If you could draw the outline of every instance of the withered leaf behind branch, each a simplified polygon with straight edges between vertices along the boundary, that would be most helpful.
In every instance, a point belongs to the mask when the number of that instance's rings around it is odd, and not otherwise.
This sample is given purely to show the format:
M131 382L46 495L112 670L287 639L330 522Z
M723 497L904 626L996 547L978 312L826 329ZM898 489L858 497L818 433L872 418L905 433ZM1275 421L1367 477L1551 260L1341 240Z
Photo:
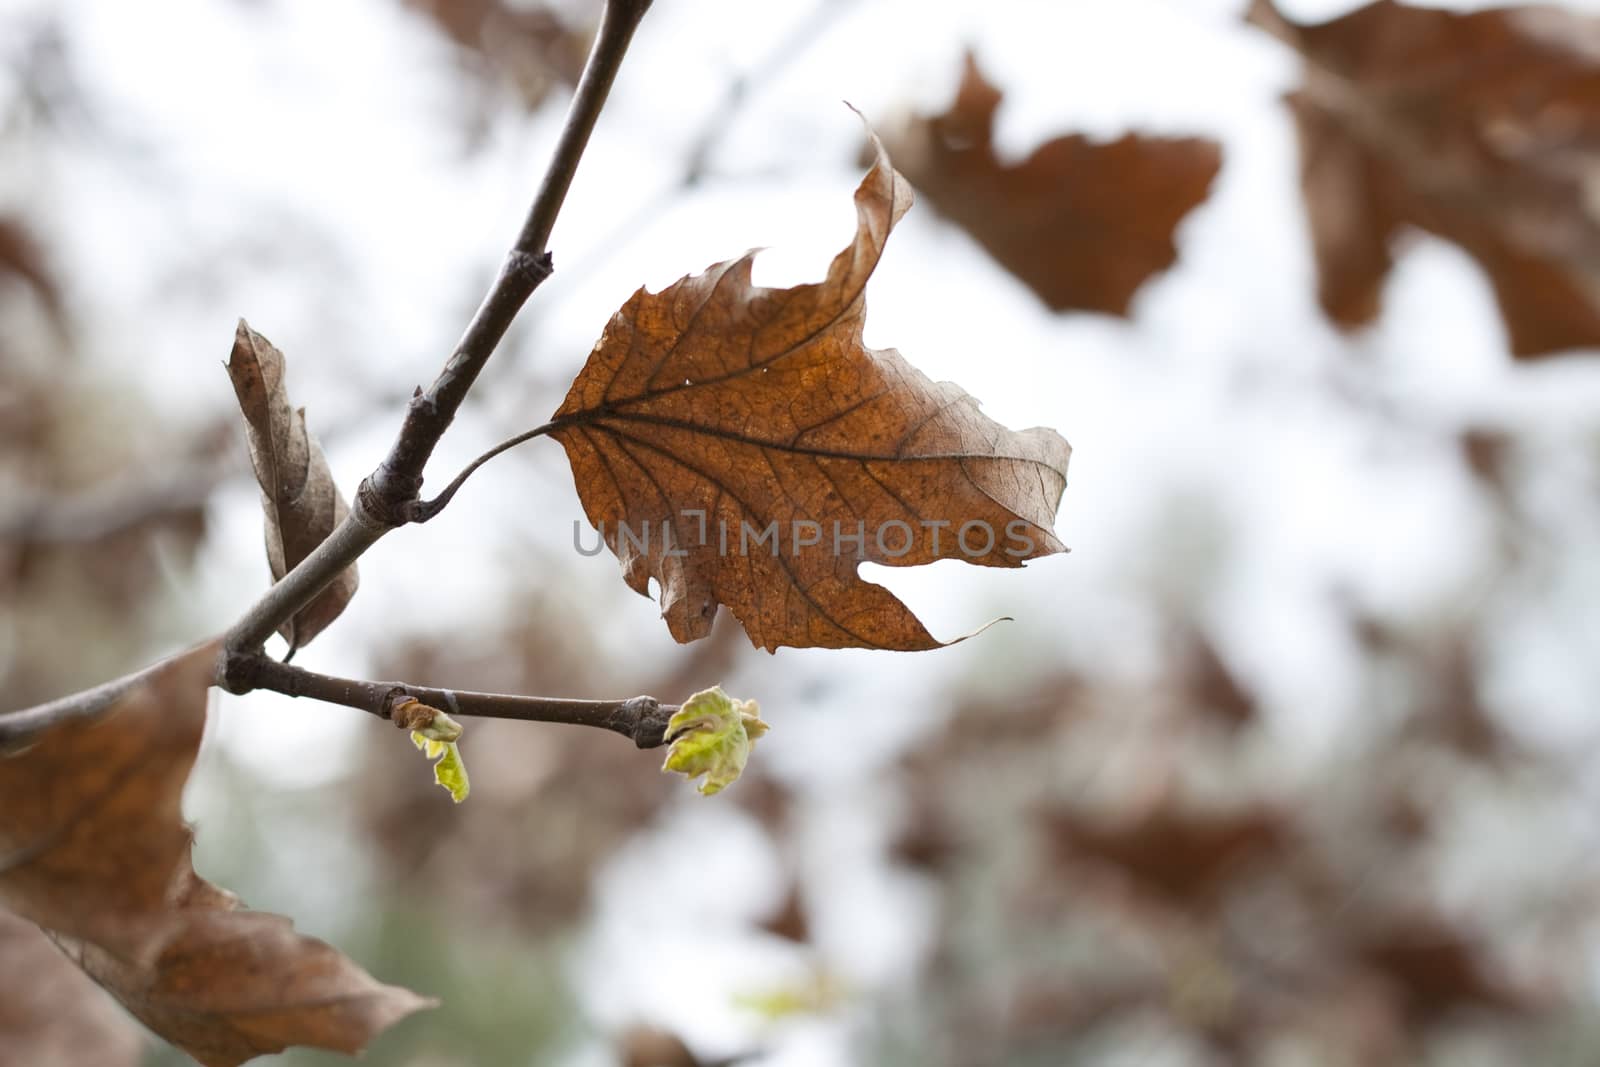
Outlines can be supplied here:
M38 926L0 909L0 1055L0 1064L32 1065L89 1064L99 1067L138 1067L143 1058L144 1040L138 1028L79 967L65 957Z
M189 860L193 832L182 820L179 801L203 733L207 691L219 646L213 641L96 691L84 714L32 733L0 755L0 903L44 929L64 952L151 1028L210 1067L228 1067L293 1044L356 1052L388 1025L432 1002L406 990L382 985L323 942L296 934L285 917L241 909L236 898L196 876Z
M241 319L227 369L245 418L251 460L262 492L268 561L274 581L279 580L318 546L348 514L348 505L336 487L320 444L307 431L304 410L291 408L285 384L285 362L282 353ZM359 581L354 563L279 630L293 650L306 645L339 616L355 594Z
M257 1056L300 1045L357 1054L376 1035L408 1015L438 1003L402 988L382 984L329 944L296 933L289 918L240 908L236 898L188 871L172 912L173 929L149 964L133 964L94 944L62 939L62 949L146 1025L208 1067L233 1067Z
M1172 266L1178 256L1172 233L1183 218L1206 198L1222 161L1218 144L1199 138L1158 138L1130 134L1110 143L1096 143L1080 135L1060 136L1041 145L1019 164L1004 164L995 153L992 128L1003 95L988 82L969 53L956 99L942 116L916 118L890 146L908 178L941 213L962 227L1052 310L1091 310L1126 316L1134 294L1149 277Z
M911 205L911 193L874 137L878 158L855 193L858 225L854 241L834 259L823 282L778 291L751 284L753 252L677 282L655 295L640 289L612 319L555 416L553 432L567 451L586 514L621 561L627 583L644 595L652 577L660 582L663 613L674 638L684 643L709 633L718 604L727 603L758 647L855 647L914 650L940 645L898 598L856 574L860 559L904 567L950 557L988 566L1018 567L1026 559L1064 550L1051 527L1065 483L1070 448L1056 432L1040 428L1015 433L981 415L975 400L950 383L933 383L893 350L872 351L863 345L864 291L893 225Z
M1600 70L1593 44L1600 20L1549 7L1503 8L1464 13L1414 7L1383 0L1321 25L1300 25L1285 18L1269 0L1254 0L1247 18L1296 49L1306 60L1306 83L1288 97L1301 141L1303 190L1319 273L1319 298L1330 319L1349 329L1376 317L1383 284L1393 264L1393 247L1408 228L1424 230L1455 243L1477 260L1493 286L1514 356L1527 358L1600 343L1600 218L1595 214L1592 175L1600 131Z
M187 866L193 835L181 818L180 799L204 730L206 698L217 647L209 643L103 688L105 703L97 714L60 724L33 738L25 749L0 754L0 905L58 933L95 941L133 958L145 955L164 932L142 921L163 911L176 881Z
M435 27L464 51L478 58L483 74L495 73L514 84L529 111L538 107L555 87L576 85L588 45L588 34L571 24L552 4L531 5L508 0L404 0L406 6L428 17Z

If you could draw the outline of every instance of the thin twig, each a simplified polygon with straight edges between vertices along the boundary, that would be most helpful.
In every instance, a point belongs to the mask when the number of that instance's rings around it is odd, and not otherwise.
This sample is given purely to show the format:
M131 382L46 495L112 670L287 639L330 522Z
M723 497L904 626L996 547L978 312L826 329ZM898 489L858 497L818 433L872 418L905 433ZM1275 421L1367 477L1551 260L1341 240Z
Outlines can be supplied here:
M261 653L230 657L223 685L234 694L263 688L295 697L307 697L360 710L388 719L396 706L407 697L455 716L481 717L599 727L630 737L640 749L662 746L668 721L679 708L645 695L622 700L585 700L484 693L434 688L406 683L347 679L317 673L280 663Z
M389 454L362 484L350 514L321 545L270 589L227 634L219 672L238 654L258 650L283 621L293 616L388 531L416 518L424 467L471 387L527 299L552 270L545 245L626 50L651 0L607 0L598 33L545 175L517 239L490 290L437 379L426 392L418 390Z

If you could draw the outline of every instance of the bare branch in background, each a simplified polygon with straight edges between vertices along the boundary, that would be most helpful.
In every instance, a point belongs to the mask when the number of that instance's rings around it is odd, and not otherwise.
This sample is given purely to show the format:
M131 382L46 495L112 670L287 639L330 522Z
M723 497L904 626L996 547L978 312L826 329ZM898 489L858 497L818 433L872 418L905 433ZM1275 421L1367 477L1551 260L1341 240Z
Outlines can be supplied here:
M223 482L244 472L236 462L229 460L183 464L168 468L147 482L111 481L81 492L59 495L37 493L0 515L0 542L46 543L63 545L88 544L149 522L186 514L201 508Z

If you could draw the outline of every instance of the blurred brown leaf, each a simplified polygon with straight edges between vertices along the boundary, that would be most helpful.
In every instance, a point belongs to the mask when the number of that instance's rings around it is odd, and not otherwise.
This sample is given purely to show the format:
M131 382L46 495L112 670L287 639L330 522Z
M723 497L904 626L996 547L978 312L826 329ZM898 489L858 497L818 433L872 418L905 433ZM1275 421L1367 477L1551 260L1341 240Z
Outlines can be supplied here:
M894 837L890 847L891 857L897 862L918 870L937 873L949 869L959 854L960 844L949 829L941 824L940 817L931 811L917 811L913 815Z
M438 1003L408 990L379 983L331 945L295 933L290 920L278 915L240 909L236 898L189 872L171 914L176 926L147 965L134 964L96 945L63 939L63 949L146 1025L208 1067L230 1067L296 1044L358 1054L374 1036L408 1015Z
M89 1064L98 1067L136 1067L142 1061L144 1041L137 1027L113 1004L112 1000L35 925L0 909L0 1021L0 1063L20 1067Z
M1335 322L1348 329L1371 321L1378 312L1382 286L1393 264L1393 246L1408 226L1454 241L1478 261L1494 289L1514 355L1522 359L1600 343L1600 222L1591 209L1594 152L1600 144L1600 68L1594 44L1600 21L1551 7L1505 8L1459 13L1380 0L1330 22L1310 26L1291 22L1268 0L1253 0L1247 19L1293 46L1306 60L1306 84L1287 98L1301 134L1303 188L1318 263L1321 305Z
M24 284L35 296L52 321L59 327L66 325L61 288L44 251L31 230L22 220L12 216L0 216L0 281L11 275Z
M1463 459L1476 478L1503 504L1508 501L1514 482L1512 475L1513 455L1515 440L1510 432L1486 427L1468 427L1460 432L1458 442Z
M809 916L798 880L794 880L790 884L778 908L759 924L759 928L780 938L802 944L808 942L811 936Z
M1274 863L1287 845L1287 830L1281 817L1264 809L1248 809L1232 813L1197 813L1166 804L1134 822L1110 826L1067 810L1051 814L1047 824L1058 847L1074 855L1116 867L1173 904L1211 905L1224 883L1252 863Z
M1190 643L1204 638L1192 614L1168 608L1169 644L1157 673L1135 682L1090 667L1038 691L982 688L902 760L901 834L892 845L898 857L916 862L943 898L932 949L907 1027L906 1063L1091 1062L1108 1047L1105 1035L1153 1026L1220 1063L1254 1063L1298 1044L1343 1067L1448 1059L1467 1029L1496 1049L1529 1049L1573 1021L1553 990L1580 1004L1586 966L1581 946L1566 954L1556 933L1542 955L1530 955L1526 914L1550 924L1552 896L1592 914L1592 880L1561 863L1551 877L1516 893L1514 919L1492 911L1445 921L1436 893L1458 869L1439 865L1469 791L1504 787L1509 762L1475 756L1503 749L1460 715L1475 708L1482 646L1466 623L1433 617L1399 626L1352 608L1363 684L1345 754L1312 771L1281 756L1295 750L1263 730L1190 729L1167 712L1193 706L1207 672ZM1461 843L1468 849L1489 847L1475 835ZM1501 973L1495 959L1522 964Z
M1030 288L1051 310L1091 310L1126 316L1134 294L1149 277L1172 266L1178 256L1172 233L1183 218L1206 198L1222 161L1217 143L1197 138L1169 139L1127 135L1111 143L1096 143L1081 135L1062 136L1042 144L1021 163L1007 166L995 154L992 128L1003 94L988 82L969 53L955 100L943 115L917 118L890 146L907 176L938 210L972 235L999 263Z
M670 1032L650 1027L639 1026L627 1030L619 1040L619 1056L623 1067L705 1067L682 1040Z
M1515 1014L1531 1006L1528 992L1494 975L1483 960L1482 948L1470 937L1436 918L1412 919L1369 936L1359 950L1360 960L1393 983L1401 994L1404 1011L1415 1025L1429 1025L1455 1011L1486 1010Z
M857 545L832 540L834 532L865 531L859 558L902 567L951 557L989 566L1018 567L1024 559L1064 550L1051 529L1071 449L1053 430L1013 432L980 415L975 401L950 383L933 383L893 351L863 347L864 290L892 226L910 206L911 194L878 145L878 158L856 192L856 240L835 258L823 283L782 290L757 289L750 282L753 252L677 282L656 295L640 289L612 319L555 416L553 433L566 449L588 518L621 561L627 584L646 596L652 576L660 582L662 612L675 639L686 643L709 633L719 602L728 604L756 647L856 647L914 650L941 646L892 593L857 576ZM959 542L964 523L988 532L970 551ZM746 530L775 532L772 547L740 541Z
M254 1056L298 1044L355 1052L386 1026L431 1003L408 991L380 985L330 946L293 933L289 919L240 909L234 896L197 877L189 863L192 831L181 819L179 800L202 738L208 687L219 646L214 641L100 688L81 704L81 713L36 733L22 733L0 759L0 902L45 929L82 968L150 1027L210 1067L230 1067Z
M310 554L348 514L348 505L336 487L320 444L307 431L304 410L291 408L285 384L286 369L283 354L241 318L227 369L245 418L251 460L262 492L269 566L275 582ZM306 645L342 613L358 588L358 572L354 563L279 630L293 651Z
M76 718L23 741L21 750L0 751L0 905L60 934L97 941L129 957L140 958L167 932L144 921L162 912L187 869L192 833L181 817L180 798L197 752L204 726L207 691L218 646L206 644L101 688L90 717Z
M1470 624L1437 624L1420 628L1401 626L1355 610L1350 621L1355 634L1370 655L1390 659L1408 681L1406 734L1490 765L1507 763L1523 755L1520 743L1502 727L1485 703L1479 679L1481 654L1479 640Z
M550 6L525 6L498 0L405 0L406 5L428 17L432 24L467 53L479 57L484 66L515 85L524 105L530 110L538 106L554 87L575 85L581 70L588 44L587 35L575 29Z
M1187 665L1183 680L1187 683L1186 700L1193 709L1212 718L1228 729L1240 729L1254 722L1258 716L1257 701L1222 658L1212 640L1199 627L1185 627L1180 638L1182 649L1181 661Z

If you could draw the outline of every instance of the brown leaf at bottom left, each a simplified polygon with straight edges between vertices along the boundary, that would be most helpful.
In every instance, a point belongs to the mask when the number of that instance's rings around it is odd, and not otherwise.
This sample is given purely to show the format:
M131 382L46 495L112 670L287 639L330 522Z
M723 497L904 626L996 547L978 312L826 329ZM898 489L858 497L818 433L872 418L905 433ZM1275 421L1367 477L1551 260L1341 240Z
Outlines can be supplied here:
M34 710L0 718L0 905L56 933L95 942L129 959L147 960L164 933L153 920L168 909L170 896L187 867L193 834L180 815L181 795L196 757L205 723L207 691L218 646L208 643L85 694L67 698L82 712L29 736L13 739L16 725L38 717Z
M78 713L29 733L25 726L42 717L36 709L0 717L0 904L40 927L61 950L148 1026L208 1067L232 1067L255 1056L302 1044L354 1053L389 1025L433 1002L410 991L383 985L326 943L299 935L284 917L241 909L236 898L195 875L190 862L192 831L181 819L180 795L195 760L204 726L207 692L218 647L211 642L72 700ZM8 1048L38 1022L17 1015L15 1003L0 1019L0 1049ZM16 965L8 952L0 980Z
M142 1058L144 1042L137 1026L120 1013L86 974L67 959L38 927L0 909L0 1053L0 1065L92 1064L96 1067L137 1067Z

